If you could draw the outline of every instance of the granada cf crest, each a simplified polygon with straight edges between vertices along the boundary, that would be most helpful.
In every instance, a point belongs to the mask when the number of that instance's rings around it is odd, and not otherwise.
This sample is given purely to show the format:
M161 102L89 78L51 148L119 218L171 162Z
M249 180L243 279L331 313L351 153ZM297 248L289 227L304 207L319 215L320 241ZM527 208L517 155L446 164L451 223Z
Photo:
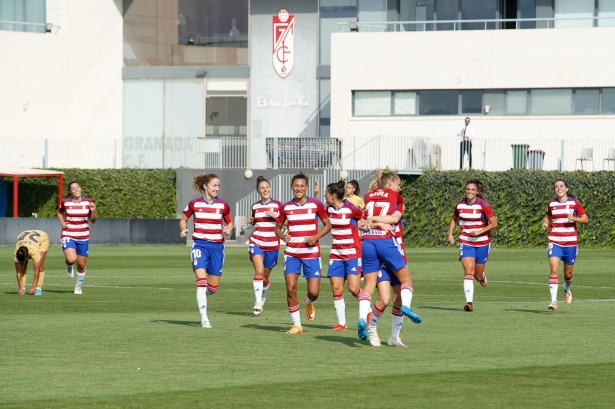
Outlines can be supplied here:
M290 15L287 9L281 9L277 15L273 16L273 54L272 58L274 69L282 78L286 78L292 70L294 63L295 44L294 21L294 15Z

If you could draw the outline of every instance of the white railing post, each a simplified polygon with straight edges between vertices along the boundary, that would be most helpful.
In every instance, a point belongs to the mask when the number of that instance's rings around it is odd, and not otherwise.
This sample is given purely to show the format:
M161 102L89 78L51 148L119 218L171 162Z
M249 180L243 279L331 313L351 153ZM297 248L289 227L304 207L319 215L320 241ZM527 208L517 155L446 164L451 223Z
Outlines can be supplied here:
M273 161L272 165L273 169L275 169L277 170L279 165L278 162L278 153L279 155L278 146L278 139L279 138L275 137L273 139L273 156L272 161Z
M483 154L482 152L483 160L483 165L482 170L485 171L486 169L486 155L487 143L487 139L485 139L484 141Z
M558 161L558 169L559 171L563 171L564 169L564 154L565 140L562 139L561 142L561 146L560 157Z

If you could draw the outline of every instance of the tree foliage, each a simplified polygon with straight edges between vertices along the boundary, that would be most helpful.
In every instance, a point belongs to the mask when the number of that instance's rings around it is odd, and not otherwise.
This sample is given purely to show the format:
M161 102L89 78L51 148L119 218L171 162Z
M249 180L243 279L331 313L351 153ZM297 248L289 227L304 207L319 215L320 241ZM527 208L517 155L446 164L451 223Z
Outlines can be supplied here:
M464 197L465 184L468 180L477 179L483 183L485 190L485 199L491 206L498 221L498 227L492 231L493 246L517 247L540 247L546 245L547 233L540 228L549 201L555 197L553 189L554 181L561 178L567 181L569 186L569 194L580 200L589 217L589 224L585 225L578 224L579 232L579 243L584 246L611 247L615 245L615 172L572 172L517 170L502 172L489 172L469 170L443 172L439 171L429 171L411 183L404 183L402 189L406 207L404 218L404 235L407 246L427 247L447 245L447 232L455 204ZM459 231L458 226L455 231L456 238Z

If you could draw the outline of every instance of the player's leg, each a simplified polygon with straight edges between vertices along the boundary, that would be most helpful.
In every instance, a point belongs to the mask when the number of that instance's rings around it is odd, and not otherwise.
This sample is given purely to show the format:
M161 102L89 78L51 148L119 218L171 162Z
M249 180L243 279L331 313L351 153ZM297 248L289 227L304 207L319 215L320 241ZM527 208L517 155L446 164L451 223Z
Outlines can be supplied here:
M279 251L277 250L270 251L264 252L265 256L264 257L263 285L262 295L261 296L263 306L265 304L266 298L270 285L269 277L272 270L278 263Z
M64 253L65 259L66 273L69 278L74 278L74 268L73 266L77 261L76 243L70 238L62 238L62 248Z
M549 250L548 248L549 258L550 271L549 284L549 289L551 297L551 302L548 307L549 310L557 310L557 299L558 281L559 265L561 260L563 256L562 251L562 247L553 244L549 244Z
M345 266L345 261L341 260L330 260L329 264L328 275L330 281L332 292L334 308L337 317L338 323L335 327L332 328L333 331L342 331L347 329L346 323L344 293L345 271L344 264Z
M320 283L322 268L320 256L319 258L301 259L304 276L307 282L307 293L305 298L306 312L306 318L310 321L314 321L315 317L315 311L314 302L319 298Z
M572 302L572 295L570 289L571 284L573 279L573 267L577 257L578 253L578 249L577 245L572 247L565 247L565 257L563 258L564 264L564 298L566 303L569 304Z
M201 318L201 326L205 328L211 328L207 313L207 285L208 287L207 270L210 265L210 256L207 248L196 243L194 243L191 252L191 265L192 265L196 280L196 295L197 305Z
M464 306L464 310L469 312L473 311L474 279L476 271L476 253L475 248L464 244L460 246L459 252L460 258L464 272L464 277L463 288L466 299L466 303Z
M401 284L402 313L410 319L413 323L420 324L423 320L411 309L411 305L413 294L413 288L410 273L403 256L403 250L400 249L399 245L395 239L391 238L386 240L381 240L384 244L378 247L378 253L380 258L386 265L388 269L392 271Z
M475 269L474 278L480 283L482 287L486 287L488 282L487 278L484 271L486 263L487 262L490 250L490 244L483 246L475 248Z
M388 346L399 347L406 347L401 340L399 335L402 327L403 321L403 315L401 312L402 303L401 302L401 285L398 283L392 283L393 295L393 305L391 313L392 322L391 327L391 335L388 341Z
M381 344L377 331L377 324L390 300L390 281L385 279L383 280L379 277L377 285L378 300L373 303L369 325L367 330L370 343L373 346L380 346ZM382 269L378 276L384 275L384 269Z
M258 246L251 244L249 247L250 258L254 268L253 288L254 292L255 300L255 304L253 308L254 315L259 315L262 310L262 298L264 274L264 255L262 251Z
M44 283L45 271L45 267L44 263L49 246L49 242L48 235L42 231L41 237L39 243L39 252L41 257L40 261L39 276L37 283L36 288L34 295L38 296L42 295L42 288Z
M363 289L359 297L359 320L357 325L358 331L358 337L363 340L368 340L367 325L367 317L371 310L371 296L377 284L378 276L381 266L381 262L378 256L377 247L382 240L367 239L362 241L362 257L361 261L362 265Z
M289 334L298 334L303 333L303 331L300 320L299 303L297 296L297 283L300 272L300 268L301 264L293 257L289 256L285 256L285 267L284 276L286 285L287 301L288 308L293 325L287 332Z

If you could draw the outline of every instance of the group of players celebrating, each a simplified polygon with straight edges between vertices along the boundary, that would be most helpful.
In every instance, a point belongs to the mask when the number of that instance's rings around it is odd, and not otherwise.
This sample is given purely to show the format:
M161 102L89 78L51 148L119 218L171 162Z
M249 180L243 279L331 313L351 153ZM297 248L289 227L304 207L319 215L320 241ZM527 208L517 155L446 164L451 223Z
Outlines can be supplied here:
M392 325L388 346L405 347L399 336L404 316L419 325L422 320L411 308L413 289L404 248L402 219L404 208L399 176L391 172L379 171L362 200L359 196L359 186L357 181L330 183L324 191L326 206L317 198L308 197L308 177L302 173L295 175L291 183L293 200L283 203L271 198L271 185L262 175L257 178L256 189L262 199L252 205L252 214L245 221L256 228L249 240L249 255L255 270L253 282L255 301L253 311L256 316L262 313L270 285L269 275L277 263L281 240L285 242L284 269L288 307L292 325L287 334L303 334L297 290L298 279L302 271L307 281L307 293L304 299L306 319L313 322L316 315L314 303L319 298L322 269L319 239L331 232L332 240L328 271L338 323L331 330L347 331L344 295L344 283L359 305L358 336L376 346L381 346L376 325L393 298ZM200 174L193 177L193 187L203 195L187 204L180 222L181 237L188 235L187 221L193 216L194 226L191 259L197 286L197 302L203 327L212 328L207 313L207 296L218 292L224 261L224 234L229 235L233 227L228 203L219 197L220 180L215 174ZM465 311L473 312L474 279L486 288L488 282L485 269L490 250L491 230L497 228L497 220L490 206L484 199L483 186L478 180L469 180L465 187L465 197L456 204L448 231L448 242L455 244L454 231L459 223L459 256L464 272ZM548 229L548 255L550 266L549 288L551 296L550 310L557 310L558 273L560 261L564 262L564 299L567 304L572 302L571 284L573 279L573 268L578 251L577 223L588 224L588 218L581 203L570 195L566 180L559 179L554 182L555 198L549 202L542 224L543 231ZM74 293L80 295L85 277L89 243L89 222L96 222L96 206L91 199L83 197L78 182L70 182L68 197L62 201L57 213L62 230L61 236L67 275L74 278L73 264L77 264L77 278ZM24 294L28 260L33 260L35 272L29 294L41 296L45 272L44 263L49 244L47 233L37 230L26 230L18 236L14 257L19 296ZM372 294L376 289L379 296L372 305Z
M404 248L402 221L404 206L399 176L391 172L379 171L363 200L359 196L359 187L356 181L332 183L326 186L324 194L326 206L317 198L306 196L309 188L307 175L300 173L294 176L290 185L294 198L285 204L271 198L271 186L263 176L258 177L256 187L261 199L252 205L252 215L245 220L256 228L249 241L249 255L255 270L253 285L255 297L254 315L262 313L270 285L269 275L277 263L280 241L285 241L284 268L288 309L293 324L286 334L303 334L297 290L298 278L302 271L307 281L307 293L304 299L306 319L313 322L316 315L314 303L319 297L322 268L319 239L331 232L332 238L328 272L338 324L331 329L337 332L347 330L343 292L346 281L349 292L359 303L358 337L374 346L381 346L377 330L378 322L390 302L393 288L392 326L388 346L405 347L399 336L404 316L419 325L422 320L411 308L413 289ZM193 200L186 206L180 225L182 238L188 234L187 221L194 215L194 229L191 259L197 282L197 301L203 327L212 328L207 313L207 295L215 294L218 289L224 261L224 235L232 230L229 204L217 195L221 181L215 174L200 174L193 177L193 187L204 195ZM473 311L474 279L485 287L488 281L484 272L490 249L491 230L497 227L496 217L483 196L483 185L477 180L470 180L465 187L465 196L455 207L448 231L448 241L455 245L454 230L459 223L459 257L464 270L465 311ZM560 179L554 182L555 198L549 204L542 225L543 229L549 228L548 253L551 270L549 285L552 301L547 308L557 310L558 273L560 260L564 262L564 299L569 304L572 300L570 286L573 276L572 271L577 252L577 223L587 223L588 219L580 202L569 195L567 182ZM372 304L372 294L377 289L378 299Z

